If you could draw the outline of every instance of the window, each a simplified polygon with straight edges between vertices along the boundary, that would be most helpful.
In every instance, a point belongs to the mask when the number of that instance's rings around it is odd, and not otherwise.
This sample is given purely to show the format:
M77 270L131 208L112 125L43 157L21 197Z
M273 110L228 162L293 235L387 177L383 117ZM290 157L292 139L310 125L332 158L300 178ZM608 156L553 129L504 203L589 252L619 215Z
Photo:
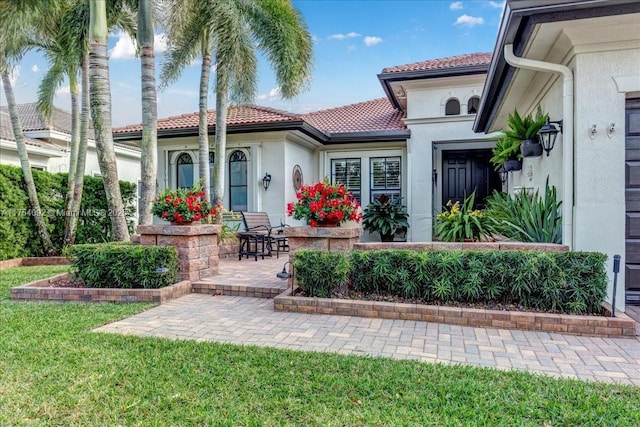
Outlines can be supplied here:
M31 167L29 167L33 170L44 171L46 171L46 167L45 166L41 166L31 165Z
M474 96L469 99L467 107L467 113L470 114L477 114L479 108L480 102L480 98L476 96Z
M209 198L210 202L213 202L214 186L214 166L215 154L210 152L209 155L209 175L210 173L209 182L210 191Z
M181 153L177 160L177 188L189 188L193 187L194 183L194 171L193 160L191 156L187 153Z
M247 193L248 189L247 182L247 159L245 154L241 150L232 151L229 161L229 188L230 210L237 211L247 211L248 207L248 197Z
M460 113L460 104L458 100L454 98L452 98L447 101L445 108L445 115L459 115Z
M361 203L361 159L357 158L351 158L347 159L331 159L331 184L342 184L348 187L353 193L355 198Z
M370 201L374 200L381 195L384 194L388 196L393 200L401 198L401 157L379 157L370 159Z

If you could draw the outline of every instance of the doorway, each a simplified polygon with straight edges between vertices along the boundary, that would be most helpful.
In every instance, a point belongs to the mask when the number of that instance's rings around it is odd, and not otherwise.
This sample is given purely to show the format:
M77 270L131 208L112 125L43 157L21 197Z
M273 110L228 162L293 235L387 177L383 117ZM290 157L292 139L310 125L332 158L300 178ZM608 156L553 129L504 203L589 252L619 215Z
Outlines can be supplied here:
M443 173L442 186L442 204L444 205L449 201L463 203L465 197L469 196L475 189L476 193L474 209L483 209L486 198L495 190L501 191L502 185L499 175L494 170L489 160L493 156L490 149L476 149L474 150L447 150L442 152L442 169Z
M640 99L627 100L626 106L625 135L625 208L626 212L625 219L625 292L627 304L640 305Z

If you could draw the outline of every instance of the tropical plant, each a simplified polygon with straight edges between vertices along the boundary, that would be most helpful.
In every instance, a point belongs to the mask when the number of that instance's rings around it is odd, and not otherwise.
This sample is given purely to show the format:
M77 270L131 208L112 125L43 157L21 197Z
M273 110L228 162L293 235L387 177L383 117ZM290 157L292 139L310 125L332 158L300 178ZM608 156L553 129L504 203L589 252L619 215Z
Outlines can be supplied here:
M464 198L464 203L448 201L442 212L436 216L436 227L435 225L436 236L443 241L463 241L467 239L478 241L489 234L486 225L486 218L484 213L480 210L473 209L475 201L475 191L470 195Z
M408 219L409 215L405 206L401 203L401 199L393 199L383 194L367 205L364 211L362 224L364 229L373 232L379 233L382 241L392 241L395 234L399 231L406 231L409 226Z
M548 116L542 113L541 109L538 108L535 119L530 115L523 117L516 110L508 116L507 124L508 128L502 131L502 136L497 142L493 150L493 156L489 161L495 165L497 171L507 160L512 159L521 158L520 151L520 147L523 141L532 139L537 141L537 134L544 124Z
M257 67L256 48L264 53L274 68L281 95L286 98L294 97L304 86L310 77L312 49L311 36L307 30L300 15L289 1L277 0L206 2L200 0L172 1L169 13L169 45L161 76L162 86L176 79L184 68L200 55L202 59L200 84L199 125L200 178L204 180L206 189L209 184L208 175L208 143L207 98L212 51L216 52L216 152L214 166L214 202L219 205L224 197L226 137L226 122L229 94L234 102L251 101L256 91Z
M163 219L176 224L189 224L195 221L199 221L207 218L211 215L215 218L219 207L210 207L208 199L200 183L196 183L192 189L180 188L176 190L166 189L159 194L157 198L153 200L152 213Z
M298 220L304 220L312 227L316 227L320 224L330 222L334 222L338 225L349 220L359 222L362 218L362 213L359 212L360 205L351 192L343 184L330 184L327 177L323 182L319 182L313 185L303 185L296 194L297 202L290 202L287 206L287 214Z
M555 186L549 186L547 177L544 196L540 195L538 189L531 195L524 189L518 193L513 195L506 193L495 192L487 198L486 205L487 229L493 233L518 241L529 242L562 243L562 220L561 209L562 201L557 200L557 192Z

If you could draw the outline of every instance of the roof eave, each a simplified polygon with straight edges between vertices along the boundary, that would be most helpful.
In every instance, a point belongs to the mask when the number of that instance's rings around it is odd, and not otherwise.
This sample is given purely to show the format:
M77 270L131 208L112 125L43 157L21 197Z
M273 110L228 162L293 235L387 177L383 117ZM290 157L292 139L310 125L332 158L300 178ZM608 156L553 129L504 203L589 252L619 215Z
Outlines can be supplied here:
M410 137L411 133L409 129L405 130L381 131L356 132L344 133L335 133L329 134L328 140L324 145L340 144L344 143L357 142L361 143L370 142L382 142L401 141L405 141Z
M640 3L635 0L580 0L559 2L558 0L507 0L504 15L501 24L484 88L480 106L473 125L474 132L478 133L482 132L489 133L497 115L499 107L502 103L515 73L515 69L507 64L504 58L503 50L506 44L513 44L515 54L520 55L529 42L536 25L547 22L554 22L640 12Z

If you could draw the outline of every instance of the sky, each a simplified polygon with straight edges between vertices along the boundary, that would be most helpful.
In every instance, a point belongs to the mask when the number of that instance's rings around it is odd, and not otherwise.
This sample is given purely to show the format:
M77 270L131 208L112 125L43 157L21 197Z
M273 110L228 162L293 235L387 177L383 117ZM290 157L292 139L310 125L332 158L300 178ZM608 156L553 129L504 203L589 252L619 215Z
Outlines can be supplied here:
M295 113L303 113L365 101L385 96L377 77L383 68L470 53L493 51L504 2L500 0L293 0L293 4L300 12L313 38L314 47L313 77L307 91L290 100L281 99L273 73L264 58L260 58L258 89L253 103ZM111 93L113 127L141 123L140 90L140 62L135 56L135 47L127 36L116 30L109 36ZM199 64L195 63L183 71L181 78L158 94L158 118L196 112L198 108ZM38 52L27 53L13 74L14 89L17 103L36 102L38 86L48 67L47 60ZM161 70L166 43L162 29L156 29L156 72ZM58 89L54 102L58 108L71 109L67 82ZM215 103L212 84L209 99L209 108L213 110ZM2 93L0 105L7 104Z

